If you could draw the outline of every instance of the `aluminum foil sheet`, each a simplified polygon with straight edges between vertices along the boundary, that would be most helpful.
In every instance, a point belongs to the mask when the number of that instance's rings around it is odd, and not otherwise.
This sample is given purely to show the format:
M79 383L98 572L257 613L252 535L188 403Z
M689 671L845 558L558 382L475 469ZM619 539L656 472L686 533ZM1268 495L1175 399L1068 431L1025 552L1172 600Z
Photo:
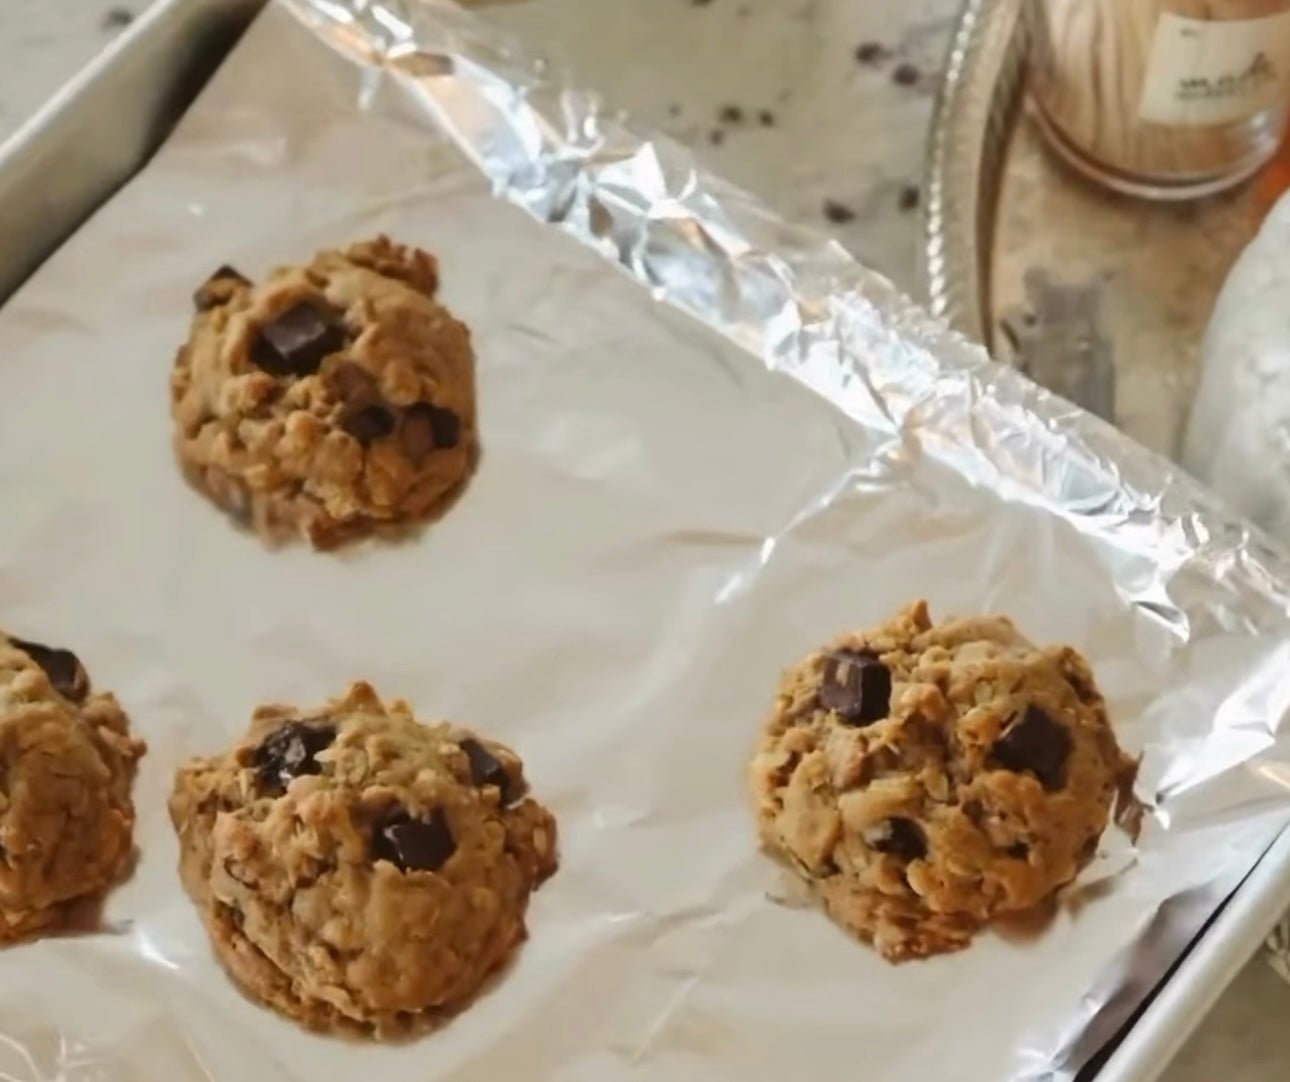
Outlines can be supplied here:
M101 930L0 952L0 1077L45 1082L230 1082L321 1079L779 1082L806 1074L907 1082L951 1075L958 1082L1073 1078L1290 820L1290 578L1280 558L1161 461L986 358L826 241L774 219L744 194L698 171L679 147L638 133L458 9L435 4L279 0L260 18L161 152L0 310L5 395L0 399L0 590L7 629L75 647L101 687L114 689L151 745L138 785L140 862L132 880L109 897ZM893 968L786 893L776 866L756 852L743 770L780 669L841 629L868 625L920 595L940 614L1006 611L1037 641L1072 643L1092 659L1122 742L1142 759L1138 794L1151 805L1136 844L1115 829L1048 925L1028 937L986 933L965 953ZM355 677L512 743L562 826L562 869L533 899L529 940L494 988L442 1030L413 1043L378 1047L312 1036L242 998L218 969L175 873L177 852L163 806L174 766L231 739L258 701L318 702ZM484 462L460 503L416 540L328 555L262 549L186 488L170 456L166 380L194 285L225 261L249 273L381 230L440 256L446 301L473 328L479 364Z

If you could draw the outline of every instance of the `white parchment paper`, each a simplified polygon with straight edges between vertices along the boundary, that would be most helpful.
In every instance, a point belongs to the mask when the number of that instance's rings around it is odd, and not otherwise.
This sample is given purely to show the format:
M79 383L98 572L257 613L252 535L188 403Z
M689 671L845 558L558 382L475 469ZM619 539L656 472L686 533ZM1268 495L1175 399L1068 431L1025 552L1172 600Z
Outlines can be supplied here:
M298 3L268 9L158 156L0 311L0 627L78 651L99 687L114 689L151 746L138 783L140 867L109 900L102 933L42 941L0 953L0 1079L81 1082L241 1082L249 1080L780 1082L805 1075L893 1082L1066 1078L1135 1005L1116 993L1161 973L1290 816L1290 622L1279 562L1154 459L944 336L841 254L767 218L738 193L693 172L682 152L601 119L592 99L551 89L469 18L437 6ZM1136 848L1116 832L1050 925L1032 936L986 933L964 954L892 968L813 911L780 904L781 874L755 847L743 769L780 669L839 630L868 625L920 595L940 614L1006 611L1035 641L1072 643L1092 659L1124 746L1144 756L1139 792L1155 806ZM164 798L177 763L226 744L262 700L317 704L356 677L513 744L562 829L562 867L531 905L531 938L502 980L444 1030L408 1045L366 1045L314 1036L242 998L218 968L178 881ZM185 487L171 458L166 379L196 284L226 261L248 275L381 230L440 256L445 300L475 331L485 458L459 505L412 541L329 554L265 550Z

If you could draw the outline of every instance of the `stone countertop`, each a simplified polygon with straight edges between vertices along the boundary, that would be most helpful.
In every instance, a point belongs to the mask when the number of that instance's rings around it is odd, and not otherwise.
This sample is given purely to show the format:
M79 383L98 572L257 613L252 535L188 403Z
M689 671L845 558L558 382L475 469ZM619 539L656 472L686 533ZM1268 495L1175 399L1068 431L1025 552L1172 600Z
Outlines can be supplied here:
M488 16L521 35L644 122L693 146L706 165L761 196L787 218L820 223L855 255L918 294L918 184L938 65L958 6L957 0L906 0L902 3L827 0L616 0L613 4L571 0L519 0L487 6ZM146 0L1 0L0 5L0 140L6 136L127 24ZM1290 1076L1290 990L1260 957L1249 964L1163 1077L1165 1082L1268 1082Z

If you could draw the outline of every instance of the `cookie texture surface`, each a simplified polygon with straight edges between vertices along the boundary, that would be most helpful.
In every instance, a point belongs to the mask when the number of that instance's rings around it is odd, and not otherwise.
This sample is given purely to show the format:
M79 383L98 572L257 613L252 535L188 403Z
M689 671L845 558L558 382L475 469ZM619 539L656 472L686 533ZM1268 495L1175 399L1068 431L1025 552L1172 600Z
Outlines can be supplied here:
M72 652L0 634L0 942L7 942L61 926L76 902L97 896L123 876L132 863L135 814L130 791L137 763L146 748L130 736L127 718L113 695L94 692L84 667Z
M359 683L323 708L303 713L289 706L260 707L245 738L224 755L190 762L177 771L169 809L180 841L182 881L203 917L216 954L232 977L253 996L314 1029L393 1035L423 1027L468 1001L525 937L525 912L530 894L556 867L554 819L546 809L529 796L520 758L503 745L447 723L421 725L404 702L383 703L368 684Z
M980 927L998 915L1032 909L1074 878L1096 850L1118 795L1131 784L1134 766L1120 749L1086 661L1071 648L1037 649L1005 618L956 619L934 626L921 601L873 630L844 635L785 673L750 769L761 841L808 882L833 918L894 961L963 948Z
M410 524L439 510L465 483L477 458L474 364L469 331L435 300L438 284L437 262L427 253L382 238L320 253L307 265L277 269L256 286L231 267L219 268L194 296L196 311L187 343L177 353L170 381L177 456L188 479L214 502L272 543L302 534L323 549L374 531Z

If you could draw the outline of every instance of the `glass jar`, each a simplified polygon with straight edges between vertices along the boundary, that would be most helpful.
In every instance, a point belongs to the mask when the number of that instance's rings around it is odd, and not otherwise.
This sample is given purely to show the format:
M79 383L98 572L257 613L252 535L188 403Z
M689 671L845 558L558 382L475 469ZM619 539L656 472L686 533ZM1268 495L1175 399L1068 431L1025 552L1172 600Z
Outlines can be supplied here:
M1290 87L1290 0L1028 0L1033 42L1032 94L1039 121L1052 146L1079 171L1115 190L1156 199L1188 199L1215 193L1247 179L1275 154L1285 130Z

